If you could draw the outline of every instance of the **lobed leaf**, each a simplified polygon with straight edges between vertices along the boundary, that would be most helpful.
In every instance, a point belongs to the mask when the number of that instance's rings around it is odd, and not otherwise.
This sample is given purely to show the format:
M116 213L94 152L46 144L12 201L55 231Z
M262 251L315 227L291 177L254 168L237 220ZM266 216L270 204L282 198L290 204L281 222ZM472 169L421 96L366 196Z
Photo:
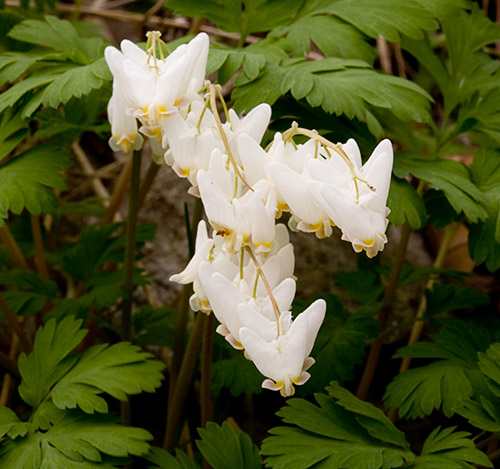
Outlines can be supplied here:
M57 324L55 320L51 320L43 327L38 329L34 343L33 351L28 355L22 353L19 358L19 369L22 381L18 389L20 395L25 402L35 408L45 399L54 384L72 367L76 360L76 356L69 356L71 352L83 339L88 331L80 329L81 321L68 317Z
M329 390L330 396L318 393L315 397L320 407L301 399L288 399L287 404L278 413L286 423L294 424L294 427L277 427L270 430L271 436L264 440L261 453L267 456L266 463L269 467L280 469L304 469L312 467L319 468L339 469L347 467L355 467L361 469L380 467L388 468L399 467L406 461L411 461L415 458L403 436L386 417L382 417L375 407L370 404L359 401L349 393L333 383ZM362 416L358 418L345 408L352 408L362 412ZM377 436L387 433L383 441L378 440Z
M439 360L427 365L409 370L399 375L388 385L384 398L384 403L391 409L399 408L399 417L414 418L429 415L436 409L442 408L444 414L449 417L460 407L460 401L469 399L473 394L485 391L485 382L478 365L477 353L486 349L495 339L497 333L472 322L458 321L453 321L446 324L441 333L433 336L434 343L421 342L409 347L404 347L398 350L394 357L423 358L434 358Z
M213 469L231 469L235 468L248 469L258 469L262 467L257 446L253 444L248 434L241 432L237 434L233 428L225 421L221 426L213 422L208 422L205 428L197 429L201 439L195 441L204 458Z
M466 437L471 435L466 432L454 432L456 427L442 429L438 427L427 437L422 449L421 455L416 458L414 462L410 467L416 469L470 469L474 468L476 464L486 467L493 467L492 463L485 454L476 448L472 440Z
M424 227L426 223L427 213L425 205L421 197L410 183L404 179L393 177L391 181L387 204L391 211L388 218L390 222L397 226L402 226L406 220L413 229L418 230Z
M410 173L416 177L427 182L431 188L443 191L447 199L457 214L463 213L468 219L474 223L481 219L487 219L487 213L485 207L487 203L486 197L472 181L468 170L463 164L453 160L440 158L428 158L408 152L401 152L396 157L393 170L397 177L404 178Z
M121 342L110 346L105 344L93 346L86 350L70 370L65 373L51 389L50 395L56 407L61 409L78 407L87 413L99 412L104 413L108 411L107 402L97 394L105 392L118 399L124 401L127 394L137 394L143 392L153 392L160 386L163 376L161 372L165 366L160 362L152 360L153 356L149 353L143 351L138 347L126 342Z
M9 210L18 215L25 208L32 214L37 215L43 212L49 212L57 206L57 200L51 188L65 189L64 178L60 171L72 164L68 154L58 148L57 144L41 144L11 159L0 166L0 226L3 222L2 218L7 218Z

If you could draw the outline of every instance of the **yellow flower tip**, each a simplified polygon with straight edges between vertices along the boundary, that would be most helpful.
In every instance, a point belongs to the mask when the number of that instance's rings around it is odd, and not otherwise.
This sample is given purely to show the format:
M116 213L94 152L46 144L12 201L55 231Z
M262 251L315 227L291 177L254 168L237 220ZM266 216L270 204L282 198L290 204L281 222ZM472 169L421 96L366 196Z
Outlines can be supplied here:
M362 240L361 239L362 243L366 246L364 247L369 247L373 245L374 241L374 239L372 238L368 238L370 239Z

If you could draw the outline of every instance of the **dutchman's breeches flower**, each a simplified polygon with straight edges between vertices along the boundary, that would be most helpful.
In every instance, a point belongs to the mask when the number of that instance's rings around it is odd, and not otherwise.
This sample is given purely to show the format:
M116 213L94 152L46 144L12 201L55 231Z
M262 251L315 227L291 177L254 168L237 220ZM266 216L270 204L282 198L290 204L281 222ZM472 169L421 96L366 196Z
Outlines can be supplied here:
M187 104L203 86L209 42L208 36L202 32L187 44L179 46L173 53L164 58L159 39L160 33L152 32L149 37L151 45L146 52L128 40L121 41L121 51L111 46L106 48L105 57L114 78L114 95L117 91L123 96L127 114L140 120L143 125L142 132L150 137L159 137L160 131L159 126L162 119L176 110L180 106ZM156 56L160 52L160 59Z
M311 178L307 185L307 189L315 201L328 215L331 219L342 231L342 239L351 242L355 251L359 252L365 250L368 257L373 257L384 248L387 238L385 234L388 222L387 218L389 211L386 205L390 182L393 160L393 151L391 142L387 140L382 141L375 149L368 161L361 168L361 159L359 150L354 140L350 140L342 147L352 164L352 170L346 165L339 165L339 160L333 161L333 157L327 160L317 159L308 161L308 166Z
M240 340L248 356L263 375L268 378L261 384L265 389L278 390L284 397L293 395L295 391L294 386L303 384L309 379L310 375L306 370L314 363L314 359L309 356L319 329L323 321L326 309L326 301L319 299L312 304L293 321L287 330L280 331L280 335L269 341L250 328L242 327L239 332Z

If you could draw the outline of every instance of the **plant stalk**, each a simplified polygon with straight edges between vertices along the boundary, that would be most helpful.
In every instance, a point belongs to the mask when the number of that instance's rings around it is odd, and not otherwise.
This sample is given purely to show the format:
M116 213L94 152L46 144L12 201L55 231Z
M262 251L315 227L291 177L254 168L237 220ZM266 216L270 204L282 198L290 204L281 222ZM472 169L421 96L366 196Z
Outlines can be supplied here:
M213 419L213 407L211 383L212 381L212 359L213 347L214 325L214 314L210 313L205 321L202 340L201 365L201 427L205 427L207 423Z
M39 275L42 280L49 280L49 275L44 252L43 240L41 231L40 224L39 216L30 215L33 238L35 247L35 262Z
M32 348L32 345L27 336L24 330L17 317L11 309L0 292L0 307L3 311L6 319L9 325L19 340L23 350L27 354L31 352Z
M410 237L413 230L407 220L402 227L400 240L396 250L391 276L385 290L384 299L384 305L379 314L380 334L371 345L365 367L356 395L360 400L365 400L366 398L378 364L383 343L383 332L387 326L392 305L394 300Z
M163 446L165 450L172 451L175 445L179 426L185 402L192 378L202 339L204 326L207 316L204 312L199 312L192 330L177 380L172 401L168 407L167 418L166 432Z
M6 223L2 226L0 226L0 239L5 246L8 252L11 257L13 263L16 268L27 269L29 268L27 262L22 253L18 245L8 227Z
M138 204L140 209L143 205L147 195L152 186L159 171L162 165L160 165L151 160L151 161L148 167L145 175L141 183L140 189L139 200Z
M106 214L102 221L103 224L111 223L113 220L115 215L123 201L132 176L134 163L136 154L141 152L141 150L137 150L133 152L132 158L129 158L125 164L118 178L118 180L114 188Z
M433 274L428 280L418 308L414 324L413 325L408 342L408 346L412 345L419 341L425 323L422 319L427 307L427 301L425 293L426 290L431 290L436 282L436 278ZM454 236L460 224L456 223L452 223L445 228L443 238L434 263L433 267L437 269L442 268L447 253ZM411 358L404 358L401 363L399 374L405 371L409 368L411 362Z
M133 151L131 169L131 180L129 194L129 201L127 225L126 240L126 246L124 264L124 288L126 296L123 302L122 319L122 340L126 341L130 340L132 332L132 301L134 286L133 277L135 260L136 238L140 181L140 177L142 150Z

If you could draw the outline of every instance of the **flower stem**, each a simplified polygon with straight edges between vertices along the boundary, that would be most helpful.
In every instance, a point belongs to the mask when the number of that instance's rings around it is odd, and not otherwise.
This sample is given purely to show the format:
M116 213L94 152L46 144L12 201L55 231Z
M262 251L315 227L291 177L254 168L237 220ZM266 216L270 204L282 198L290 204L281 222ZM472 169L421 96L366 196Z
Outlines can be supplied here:
M395 253L395 257L390 278L385 290L384 297L384 305L379 314L380 333L371 345L365 367L356 395L360 400L365 400L366 398L378 364L383 343L383 336L382 334L386 327L388 322L391 309L391 304L394 300L410 237L412 229L407 220L402 227L400 240Z
M229 159L232 165L237 176L240 178L247 188L253 192L253 188L246 182L241 173L234 157L231 150L218 113L216 103L216 90L215 85L211 84L209 88L210 98L210 103L213 115L216 121L216 123Z
M213 408L211 382L212 380L212 358L213 346L214 324L214 314L209 314L205 322L204 327L202 341L201 364L201 427L205 427L207 422L213 420Z
M204 325L207 319L207 315L203 312L199 312L192 330L180 370L172 400L168 407L166 432L163 446L165 450L170 451L174 448L176 441L179 425L184 407L184 405L192 378L197 356L200 348L203 334Z
M129 194L129 201L127 225L126 240L126 246L124 264L124 288L126 296L123 302L122 317L122 340L126 341L130 340L132 332L131 311L132 313L132 299L134 287L133 279L135 259L136 239L136 235L138 212L141 162L142 154L141 150L133 151L131 170L131 180Z
M117 211L122 203L128 188L132 173L132 169L134 158L132 155L132 158L129 158L122 170L120 174L112 195L106 214L102 222L104 224L110 223L112 222ZM138 152L135 150L134 154Z
M143 205L145 200L148 193L151 188L160 169L162 165L160 165L151 160L140 186L139 200L138 204L139 210Z
M257 270L257 275L260 276L263 282L270 299L274 312L276 320L277 334L278 338L280 335L280 313L279 308L269 283L258 260L253 252L250 247L247 246L247 251L255 266Z

